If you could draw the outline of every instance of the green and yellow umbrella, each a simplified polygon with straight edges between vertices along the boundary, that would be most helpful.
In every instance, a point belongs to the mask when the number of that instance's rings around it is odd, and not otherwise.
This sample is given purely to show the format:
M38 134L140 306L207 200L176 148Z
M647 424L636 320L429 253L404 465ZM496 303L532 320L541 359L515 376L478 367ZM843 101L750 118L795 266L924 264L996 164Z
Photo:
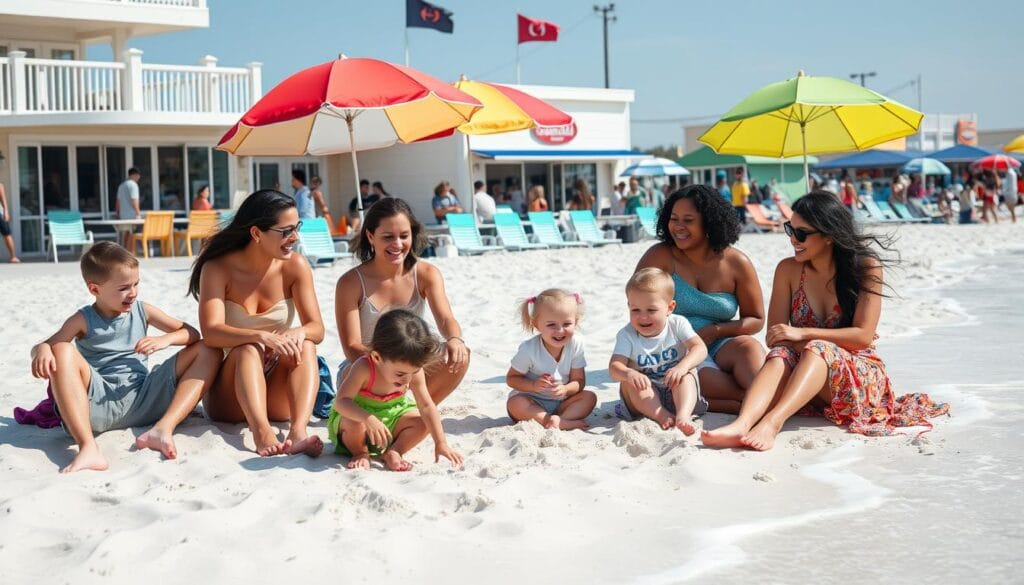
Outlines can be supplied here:
M1003 148L1004 152L1013 153L1024 153L1024 134L1023 134L1016 137Z
M836 78L807 76L801 71L796 78L771 84L756 91L734 107L717 123L698 139L721 154L756 155L780 158L803 155L805 176L809 176L806 155L861 150L916 133L923 115L916 111L864 87Z

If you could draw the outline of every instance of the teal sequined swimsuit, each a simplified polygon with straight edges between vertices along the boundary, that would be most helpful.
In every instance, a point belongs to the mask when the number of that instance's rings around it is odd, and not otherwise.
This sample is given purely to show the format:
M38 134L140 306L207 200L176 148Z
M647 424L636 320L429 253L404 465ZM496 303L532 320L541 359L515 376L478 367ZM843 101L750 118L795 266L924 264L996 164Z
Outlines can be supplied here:
M673 270L672 276L675 286L675 293L674 298L676 302L675 313L686 317L695 331L714 323L722 323L731 321L738 311L738 302L736 296L731 293L723 292L706 293L694 287ZM718 352L732 337L723 337L708 345L708 355L713 360Z

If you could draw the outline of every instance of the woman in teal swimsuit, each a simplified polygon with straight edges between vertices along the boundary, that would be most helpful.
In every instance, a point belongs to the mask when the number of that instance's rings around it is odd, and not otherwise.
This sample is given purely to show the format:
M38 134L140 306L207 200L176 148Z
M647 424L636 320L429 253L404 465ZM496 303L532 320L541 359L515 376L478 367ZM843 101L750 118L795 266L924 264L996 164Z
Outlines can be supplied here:
M661 209L657 224L657 235L661 242L651 247L640 260L636 268L657 267L670 274L675 284L676 313L686 317L708 347L710 361L716 367L702 367L699 372L701 388L713 411L737 413L745 391L765 361L765 350L752 336L764 326L764 304L760 285L754 267L746 255L732 246L738 239L740 227L734 208L713 189L703 185L690 185L672 194Z

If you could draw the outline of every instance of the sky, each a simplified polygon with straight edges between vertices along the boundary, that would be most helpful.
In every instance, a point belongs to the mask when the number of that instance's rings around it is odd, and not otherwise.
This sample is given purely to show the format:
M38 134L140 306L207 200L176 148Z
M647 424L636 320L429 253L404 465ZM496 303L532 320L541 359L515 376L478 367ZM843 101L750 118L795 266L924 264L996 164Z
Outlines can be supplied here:
M867 86L911 107L918 107L917 88L907 82L922 76L922 109L927 113L977 113L979 130L1023 127L1024 78L1016 61L1024 4L1010 0L987 0L979 13L968 2L948 0L764 1L748 0L629 0L614 2L616 21L609 24L610 86L634 90L632 144L641 147L683 143L681 125L712 121L759 87L794 76L801 68L809 74L848 78L851 73L874 71ZM297 70L333 59L339 54L404 62L405 0L208 0L211 27L133 39L127 45L144 50L143 62L196 65L204 54L215 55L223 66L242 66L255 60L263 63L264 92ZM433 3L454 13L454 34L409 28L410 66L451 82L463 74L472 79L509 83L515 82L516 13L553 22L562 27L557 43L525 43L520 49L523 84L604 87L602 20L594 11L595 3L573 0L437 0ZM90 48L88 58L110 59L109 46Z

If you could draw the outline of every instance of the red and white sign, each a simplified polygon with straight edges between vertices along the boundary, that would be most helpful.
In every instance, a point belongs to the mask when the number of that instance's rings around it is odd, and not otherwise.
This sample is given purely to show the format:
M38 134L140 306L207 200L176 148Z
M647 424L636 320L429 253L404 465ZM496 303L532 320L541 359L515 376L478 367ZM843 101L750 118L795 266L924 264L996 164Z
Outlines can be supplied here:
M557 41L559 28L556 24L550 22L537 19L533 19L522 15L517 15L518 29L518 43L545 41L550 42Z
M531 133L535 139L543 143L550 144L565 144L572 141L577 136L577 127L574 121L568 125L558 126L535 127L531 129Z

